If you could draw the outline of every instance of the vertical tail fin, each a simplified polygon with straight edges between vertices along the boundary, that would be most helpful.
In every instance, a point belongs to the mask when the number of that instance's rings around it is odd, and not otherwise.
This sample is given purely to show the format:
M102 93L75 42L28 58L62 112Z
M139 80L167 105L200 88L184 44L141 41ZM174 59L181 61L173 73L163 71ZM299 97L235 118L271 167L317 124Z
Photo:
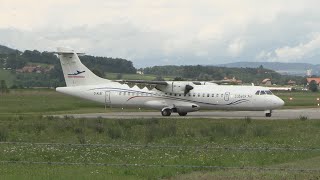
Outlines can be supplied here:
M85 66L82 64L79 58L77 53L76 53L72 50L65 48L58 48L57 51L61 64L64 76L66 83L67 86L76 86L89 85L93 85L110 82L110 80L104 79L97 76Z

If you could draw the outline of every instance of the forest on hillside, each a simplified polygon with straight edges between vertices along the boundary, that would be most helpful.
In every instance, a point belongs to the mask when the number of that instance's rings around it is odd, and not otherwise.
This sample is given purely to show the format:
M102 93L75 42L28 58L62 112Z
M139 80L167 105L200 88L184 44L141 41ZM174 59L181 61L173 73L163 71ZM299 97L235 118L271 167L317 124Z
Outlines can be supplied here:
M65 85L61 65L56 55L51 52L40 52L36 50L31 51L27 50L23 52L1 46L0 49L0 69L10 69L15 79L13 83L10 83L15 87L52 87L63 86ZM154 66L141 69L144 73L156 76L155 80L160 80L164 77L176 77L171 80L191 80L204 81L221 80L226 77L230 79L235 78L242 81L244 83L251 83L260 84L261 81L266 78L270 78L274 84L285 85L290 80L294 80L298 84L305 84L305 77L282 75L272 70L266 69L262 66L255 68L234 68L196 65L197 66L185 65L183 66ZM80 57L81 61L90 69L99 76L105 77L105 73L118 73L120 78L122 74L135 74L136 70L132 62L125 59L118 58L100 57L86 55ZM46 73L38 73L34 72L30 73L19 73L18 70L30 64L42 66L52 66Z
M23 52L15 51L11 51L11 53L4 53L0 54L0 68L8 69L12 71L16 78L14 85L20 87L49 87L64 86L64 80L61 66L59 60L55 54L50 52L40 52L36 50L31 51L27 50ZM119 58L98 57L85 55L80 57L83 64L97 74L103 76L104 72L133 74L137 72L131 61ZM54 66L48 72L44 73L38 73L34 72L30 73L20 73L15 71L20 69L31 64L35 64L41 66Z
M205 66L197 65L195 66L157 66L145 68L144 71L145 74L152 74L160 76L176 76L181 78L179 79L189 79L202 81L221 80L226 77L230 79L235 78L240 80L244 83L251 83L260 84L262 80L267 78L271 79L273 83L281 85L285 85L289 80L293 80L297 82L297 84L305 84L305 78L298 76L282 75L272 70L266 69L261 66L257 68L233 68L210 66Z

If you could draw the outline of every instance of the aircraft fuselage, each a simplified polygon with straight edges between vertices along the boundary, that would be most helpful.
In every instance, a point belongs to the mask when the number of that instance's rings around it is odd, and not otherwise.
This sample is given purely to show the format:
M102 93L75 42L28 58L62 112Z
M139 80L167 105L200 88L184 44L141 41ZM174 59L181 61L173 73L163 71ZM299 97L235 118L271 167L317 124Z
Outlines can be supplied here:
M64 87L57 88L57 91L63 93L102 103L114 107L141 107L159 109L173 105L178 107L182 106L186 106L188 107L194 105L194 111L201 109L212 109L235 110L248 110L259 111L276 109L283 106L284 102L276 96L272 94L255 94L259 91L269 91L267 88L258 86L241 86L219 85L195 85L193 90L191 90L188 94L169 92L163 92L155 89L149 90L146 88L141 89L136 86L131 88L127 85L114 82L104 85L86 86Z

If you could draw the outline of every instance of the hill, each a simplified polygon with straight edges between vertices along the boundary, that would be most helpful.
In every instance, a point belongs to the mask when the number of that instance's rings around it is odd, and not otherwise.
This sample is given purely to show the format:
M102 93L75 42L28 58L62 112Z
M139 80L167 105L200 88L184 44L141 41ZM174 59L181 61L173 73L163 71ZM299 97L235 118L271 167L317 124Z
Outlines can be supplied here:
M10 48L2 45L0 45L0 54L11 54L16 52L18 52L16 51L21 52L15 49Z
M218 66L223 67L230 67L247 68L245 67L252 68L256 68L262 65L265 68L270 69L282 74L298 75L302 75L302 76L306 75L306 71L311 69L313 74L318 75L316 74L320 74L320 65L316 65L307 63L292 63L272 62L234 62L236 63L231 63L218 65Z
M56 55L51 52L40 52L36 50L27 50L23 52L18 51L1 45L0 58L0 67L3 71L0 75L10 85L17 87L49 87L64 86L64 79L60 63ZM95 73L103 76L104 72L113 73L136 74L136 69L131 61L124 59L119 58L103 57L99 57L86 55L81 57L82 62L85 65Z
M161 76L170 76L179 77L183 79L202 81L221 80L224 78L230 79L234 77L238 79L242 80L243 83L250 83L259 84L263 79L268 78L272 79L274 84L286 84L290 79L295 80L299 84L303 84L303 77L298 77L286 75L282 75L272 70L261 67L256 68L252 68L246 67L247 68L232 67L228 67L206 66L197 65L195 66L157 66L145 68L144 71L145 74L151 74Z
M145 75L137 76L136 73L136 69L133 65L132 62L125 59L105 57L98 57L86 55L81 57L82 63L99 76L104 77L107 73L107 78L118 79L131 79L135 78L139 79L160 80L164 78L167 80L190 80L203 81L220 80L226 77L226 78L230 79L234 78L242 80L243 83L250 83L259 84L263 79L268 78L272 79L272 82L278 84L286 84L290 80L295 80L298 84L302 84L303 77L298 78L291 76L283 76L276 72L266 68L260 67L261 63L255 63L239 64L235 63L226 65L221 65L220 67L212 66L203 66L199 65L193 66L157 66L145 68L143 70ZM0 54L0 68L11 70L10 73L6 72L1 75L12 85L16 87L51 87L64 86L64 79L60 63L57 57L52 52L40 52L36 50L32 51L28 50L21 52L13 50L15 54ZM277 65L269 66L273 63L263 64L266 67L275 68ZM303 67L299 64L290 68L294 68ZM1 46L5 49L11 49ZM304 67L308 68L311 66L306 66ZM238 68L240 67L247 67L245 68Z

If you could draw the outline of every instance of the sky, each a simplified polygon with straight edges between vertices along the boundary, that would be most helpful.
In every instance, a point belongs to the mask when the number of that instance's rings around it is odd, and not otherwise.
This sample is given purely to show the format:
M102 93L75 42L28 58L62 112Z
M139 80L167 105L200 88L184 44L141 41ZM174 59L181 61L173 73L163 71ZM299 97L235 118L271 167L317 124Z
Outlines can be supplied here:
M242 61L269 62L304 62L316 64L320 64L320 5L320 1L316 0L215 0L159 0L155 1L145 0L55 0L0 0L0 44L13 48L23 50L55 51L56 47L69 47L78 52L83 52L90 55L124 58L132 61L135 67L143 67L157 65L211 65Z

